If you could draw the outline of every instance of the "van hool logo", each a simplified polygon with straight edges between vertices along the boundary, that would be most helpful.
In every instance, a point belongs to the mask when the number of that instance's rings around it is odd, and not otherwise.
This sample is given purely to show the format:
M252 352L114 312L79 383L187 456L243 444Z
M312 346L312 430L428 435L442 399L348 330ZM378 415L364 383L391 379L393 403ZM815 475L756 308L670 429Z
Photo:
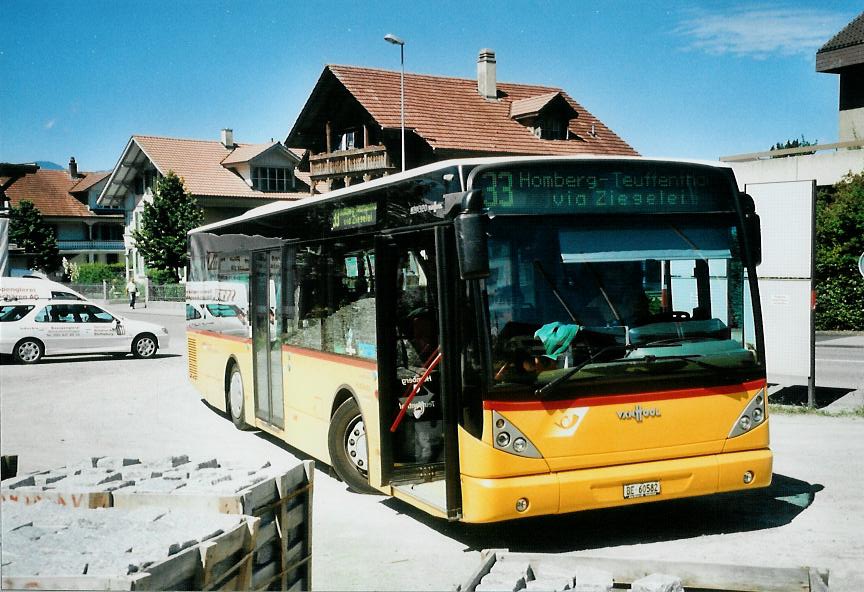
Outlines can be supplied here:
M617 415L620 420L625 420L634 419L638 422L642 422L645 417L660 417L661 413L659 408L642 409L641 405L637 405L633 410L618 411Z

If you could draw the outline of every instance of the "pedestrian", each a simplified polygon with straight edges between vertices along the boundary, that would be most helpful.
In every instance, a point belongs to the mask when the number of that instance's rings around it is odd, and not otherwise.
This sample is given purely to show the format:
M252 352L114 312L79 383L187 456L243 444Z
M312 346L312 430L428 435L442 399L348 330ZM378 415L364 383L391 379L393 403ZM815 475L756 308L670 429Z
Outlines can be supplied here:
M131 309L134 309L136 300L137 292L137 286L134 280L134 278L130 278L126 286L126 290L129 296L129 304Z

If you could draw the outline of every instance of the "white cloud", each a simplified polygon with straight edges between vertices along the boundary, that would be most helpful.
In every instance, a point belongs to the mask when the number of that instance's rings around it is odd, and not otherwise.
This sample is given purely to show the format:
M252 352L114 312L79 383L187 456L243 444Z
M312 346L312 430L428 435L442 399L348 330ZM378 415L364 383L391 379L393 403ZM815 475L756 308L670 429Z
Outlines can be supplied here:
M48 130L52 129L55 125L57 120L53 118L47 121L46 121L44 125L44 129Z
M675 32L689 39L687 49L706 52L713 55L730 55L764 58L772 54L786 56L802 54L810 56L849 22L849 16L827 11L812 9L787 9L772 7L752 7L735 9L719 12L695 11L678 26Z

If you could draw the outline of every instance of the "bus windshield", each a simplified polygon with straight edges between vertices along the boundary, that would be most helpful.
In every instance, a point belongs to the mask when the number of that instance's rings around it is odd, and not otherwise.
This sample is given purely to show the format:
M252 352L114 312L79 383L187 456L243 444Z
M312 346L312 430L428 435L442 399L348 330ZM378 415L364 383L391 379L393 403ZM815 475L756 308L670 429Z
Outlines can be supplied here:
M675 375L734 374L759 367L755 332L736 228L731 217L701 221L670 216L609 224L580 222L573 217L498 217L490 221L490 276L486 282L492 361L493 385L529 385L543 393L560 384L587 384Z

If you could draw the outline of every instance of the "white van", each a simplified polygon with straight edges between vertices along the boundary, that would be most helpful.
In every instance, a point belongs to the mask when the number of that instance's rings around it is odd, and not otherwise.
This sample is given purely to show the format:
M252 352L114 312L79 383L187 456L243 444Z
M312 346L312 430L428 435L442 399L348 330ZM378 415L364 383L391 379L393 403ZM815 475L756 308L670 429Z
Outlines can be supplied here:
M60 283L45 279L34 277L0 277L0 302L18 300L54 299L87 300L84 296Z

